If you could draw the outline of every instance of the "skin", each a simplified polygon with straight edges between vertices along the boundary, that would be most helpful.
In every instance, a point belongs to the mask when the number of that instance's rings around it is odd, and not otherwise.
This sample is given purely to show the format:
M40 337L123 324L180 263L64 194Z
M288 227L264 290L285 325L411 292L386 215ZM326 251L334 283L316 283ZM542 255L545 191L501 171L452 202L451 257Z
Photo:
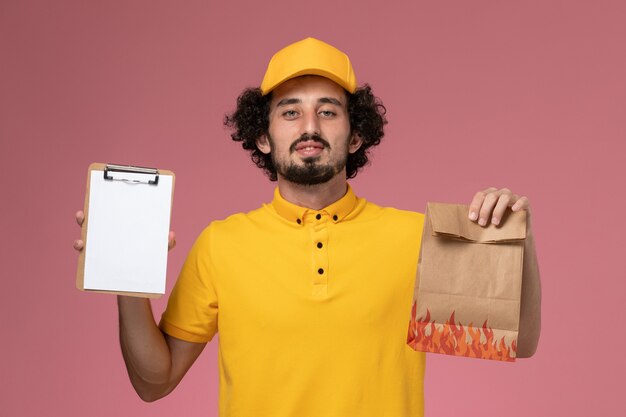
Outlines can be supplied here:
M117 296L119 323L119 336L122 353L130 380L139 397L146 402L151 402L163 397L171 392L178 384L205 347L207 343L193 343L174 338L162 332L157 325L153 316L149 299L143 298L123 296ZM170 232L168 246L170 250L175 246L175 232ZM76 221L81 227L84 220L84 213L79 210L76 214ZM84 247L84 242L80 240L76 240L73 247L80 252Z
M363 144L359 134L350 130L346 93L340 86L325 78L314 76L302 76L285 82L274 90L270 110L269 136L260 137L257 141L258 148L266 154L272 152L279 163L303 166L306 162L334 166L349 153L355 152ZM123 296L118 296L120 343L130 380L138 394L145 401L153 401L170 393L177 385L205 347L206 343L193 343L174 338L162 332L154 320L149 299ZM530 357L535 352L540 333L540 284L533 237L531 231L526 240L522 286L522 302L517 357ZM278 176L278 186L283 197L296 205L319 210L340 199L346 193L346 171L344 166L328 182L312 185L301 185L289 181L279 171ZM508 207L516 211L529 209L528 198L514 194L506 188L498 189L491 187L476 193L471 202L468 218L485 227L491 224L498 225ZM303 134L318 135L329 145L314 149L293 151L292 145L300 139ZM169 249L175 247L175 233L169 232ZM77 224L82 225L85 216L80 210L76 215ZM74 248L80 252L85 244L80 240L75 240Z
M303 166L306 157L289 151L289 147L304 134L319 135L330 144L329 148L325 147L319 156L317 164L332 164L340 157L346 157L346 152L353 153L360 148L362 141L359 135L351 133L347 105L347 98L345 90L333 82L325 78L316 76L301 76L285 82L274 90L269 115L269 133L273 141L271 145L268 136L263 136L257 140L257 147L264 153L274 152L274 158L284 163L292 163ZM279 171L277 181L282 196L288 201L300 206L319 210L340 199L346 192L346 171L344 166L329 182L310 186L295 184L287 180Z

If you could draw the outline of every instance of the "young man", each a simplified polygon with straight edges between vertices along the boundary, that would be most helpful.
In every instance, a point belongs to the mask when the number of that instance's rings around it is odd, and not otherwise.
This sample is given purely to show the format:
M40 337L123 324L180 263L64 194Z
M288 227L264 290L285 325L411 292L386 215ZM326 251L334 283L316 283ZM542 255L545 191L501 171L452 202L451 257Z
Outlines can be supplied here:
M425 355L414 351L405 343L424 216L419 213L383 208L355 196L345 179L354 177L367 160L367 150L381 141L385 122L384 108L366 85L359 89L348 57L330 45L309 38L284 48L272 58L260 89L246 89L239 98L237 110L226 117L225 124L233 129L232 138L250 151L253 161L278 183L273 202L249 213L241 213L211 224L202 233L188 255L159 326L154 322L148 299L119 296L120 342L131 382L142 399L150 402L166 395L174 389L206 345L219 330L220 416L376 416L403 417L423 415L423 383ZM528 208L528 199L492 187L475 195L468 217L482 225L497 223L509 206L516 211ZM532 356L539 336L539 277L535 268L532 278L524 277L524 297L518 357ZM526 257L534 260L534 247Z

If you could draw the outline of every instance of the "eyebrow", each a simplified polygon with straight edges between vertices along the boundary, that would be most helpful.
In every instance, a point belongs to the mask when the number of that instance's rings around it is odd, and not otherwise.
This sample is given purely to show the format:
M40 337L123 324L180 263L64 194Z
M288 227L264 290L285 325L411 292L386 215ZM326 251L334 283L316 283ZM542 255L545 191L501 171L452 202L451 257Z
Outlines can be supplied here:
M319 103L324 103L333 104L338 106L342 106L342 104L338 99L331 97L323 97L318 100Z
M332 104L338 106L342 106L342 104L338 99L330 97L322 97L318 99L318 103L328 104ZM301 103L301 100L297 98L285 98L287 99L283 99L277 103L276 107L279 107L288 105Z
M296 104L301 102L301 100L296 98L290 98L286 99L283 99L277 103L276 107L286 106L287 105Z

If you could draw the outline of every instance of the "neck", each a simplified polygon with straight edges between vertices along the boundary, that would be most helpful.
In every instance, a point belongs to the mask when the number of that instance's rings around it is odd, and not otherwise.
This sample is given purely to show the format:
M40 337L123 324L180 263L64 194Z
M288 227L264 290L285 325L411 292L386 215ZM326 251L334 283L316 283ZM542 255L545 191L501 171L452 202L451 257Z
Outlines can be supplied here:
M315 210L319 210L330 205L340 199L345 195L347 188L345 171L336 175L329 181L325 183L313 185L302 185L287 181L279 175L278 178L278 185L281 196L286 200L301 207L304 207Z

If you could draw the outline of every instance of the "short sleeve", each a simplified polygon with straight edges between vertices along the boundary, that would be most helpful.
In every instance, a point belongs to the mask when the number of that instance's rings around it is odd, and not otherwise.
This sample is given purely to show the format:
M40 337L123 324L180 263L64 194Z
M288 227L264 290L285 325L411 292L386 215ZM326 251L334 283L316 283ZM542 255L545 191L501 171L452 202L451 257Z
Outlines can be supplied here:
M211 340L218 330L218 303L217 294L213 281L213 270L210 255L211 227L209 226L198 238L190 251L168 301L167 307L162 316L159 326L164 332L176 338L191 342L204 343Z

